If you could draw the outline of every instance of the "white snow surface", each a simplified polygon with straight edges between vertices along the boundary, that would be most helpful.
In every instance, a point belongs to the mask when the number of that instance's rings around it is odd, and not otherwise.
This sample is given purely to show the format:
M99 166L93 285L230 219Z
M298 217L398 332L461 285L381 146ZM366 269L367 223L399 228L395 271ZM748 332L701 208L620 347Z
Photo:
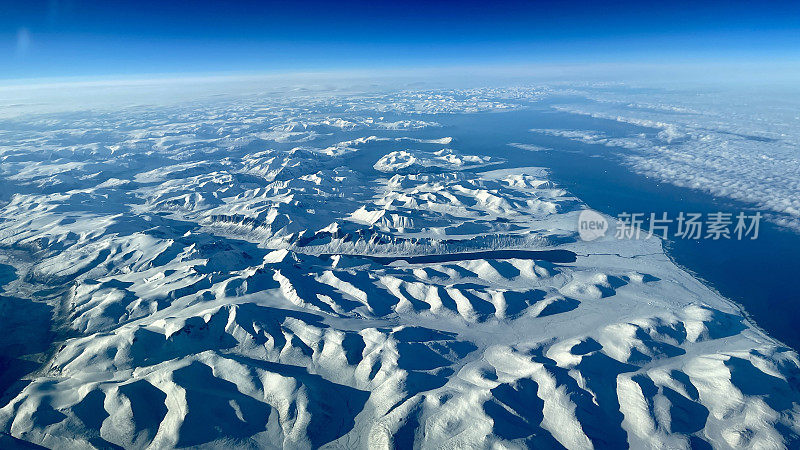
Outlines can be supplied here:
M20 277L4 287L6 294L24 298L49 288L65 294L51 298L61 307L58 319L72 331L24 386L0 407L0 432L51 448L275 448L488 448L695 448L707 443L717 448L776 448L796 446L800 427L799 356L752 325L738 308L674 265L656 240L580 242L574 229L582 203L548 180L545 168L492 169L486 156L460 154L450 138L423 139L414 132L439 126L417 115L514 109L519 98L539 99L542 90L463 90L415 91L376 95L303 95L128 108L116 111L78 111L6 119L0 138L3 183L0 204L0 252L27 251L33 262L15 265ZM498 250L570 250L579 255L574 263L560 264L526 258L460 257L459 253ZM451 261L439 263L379 262L358 255L454 254ZM686 139L686 125L660 126L665 143ZM592 141L606 139L592 132L539 131ZM350 162L363 154L375 155L363 169ZM388 141L404 150L373 148ZM387 110L403 116L386 120Z

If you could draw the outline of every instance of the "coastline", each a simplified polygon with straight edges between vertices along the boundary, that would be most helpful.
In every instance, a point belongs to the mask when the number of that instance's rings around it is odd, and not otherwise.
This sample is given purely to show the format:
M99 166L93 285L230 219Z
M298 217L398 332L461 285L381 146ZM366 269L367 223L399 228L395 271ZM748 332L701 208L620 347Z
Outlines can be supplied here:
M469 122L469 127L459 124L460 130L453 130L458 143L469 148L480 147L467 138L458 139L459 131L469 129L469 134L480 134L492 129L504 143L521 142L547 148L535 151L487 146L493 154L507 157L506 167L537 166L546 168L552 181L574 195L591 208L612 217L622 212L670 212L669 217L675 217L679 211L695 212L738 211L755 212L754 205L731 199L718 197L693 189L671 185L634 172L621 158L626 149L580 143L551 136L538 136L527 131L537 126L549 126L554 122L569 120L570 114L545 110L530 109L526 111L507 112L501 121L514 127L501 128L500 124L484 123L499 115L477 114L470 119L458 119L453 122ZM773 308L792 316L792 305L800 304L798 293L784 292L786 299L780 297L779 287L774 287L791 265L788 259L792 249L800 249L800 235L779 225L761 220L761 237L754 241L716 241L704 240L696 242L669 240L663 251L677 266L689 273L715 292L738 306L750 321L772 338L797 351L800 347L800 331L775 315ZM633 128L637 126L584 116L577 116L581 127L591 123L600 128L604 126ZM740 274L748 269L738 265L738 261L769 266L747 278ZM779 249L785 257L770 253L772 249ZM727 276L727 270L739 270L736 275Z

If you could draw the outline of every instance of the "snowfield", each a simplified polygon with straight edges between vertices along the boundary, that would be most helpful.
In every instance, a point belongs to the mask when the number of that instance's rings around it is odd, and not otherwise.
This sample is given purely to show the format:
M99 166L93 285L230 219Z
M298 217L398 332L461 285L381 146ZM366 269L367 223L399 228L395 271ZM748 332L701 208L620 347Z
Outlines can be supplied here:
M797 354L754 327L738 308L671 263L658 240L578 240L576 218L585 205L549 180L545 167L502 167L499 158L466 154L429 115L511 110L549 91L484 89L375 93L263 95L156 106L82 110L4 118L0 127L0 263L14 267L16 277L4 279L0 313L17 302L51 305L59 331L49 351L36 350L43 366L9 388L0 402L0 447L22 440L53 448L320 448L621 448L780 448L797 446L800 433L800 361ZM555 250L574 255L574 262L549 261L522 251ZM573 130L536 130L595 143L605 137ZM440 262L415 262L414 255L449 255ZM664 125L664 140L687 139ZM23 328L11 327L5 339Z

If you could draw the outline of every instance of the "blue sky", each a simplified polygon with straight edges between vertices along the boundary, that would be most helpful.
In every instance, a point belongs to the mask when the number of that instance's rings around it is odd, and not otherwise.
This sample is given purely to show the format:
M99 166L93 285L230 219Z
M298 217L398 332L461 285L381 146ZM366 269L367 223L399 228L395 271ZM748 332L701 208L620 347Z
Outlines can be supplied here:
M389 69L444 66L485 66L509 64L631 62L655 63L697 61L798 61L800 54L800 1L763 3L734 1L697 3L678 1L658 3L618 1L606 2L436 2L399 1L395 2L245 2L168 0L139 2L59 0L4 1L0 23L0 78L32 78L174 73L219 73Z

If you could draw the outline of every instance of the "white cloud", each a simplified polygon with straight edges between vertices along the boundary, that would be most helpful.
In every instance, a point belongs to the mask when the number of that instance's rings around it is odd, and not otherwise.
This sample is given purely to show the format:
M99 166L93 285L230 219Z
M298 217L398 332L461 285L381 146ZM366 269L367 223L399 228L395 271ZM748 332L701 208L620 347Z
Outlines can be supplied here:
M693 188L715 195L754 204L768 212L776 223L799 230L800 216L800 178L797 173L800 162L800 121L796 113L800 106L800 98L789 93L771 95L730 90L699 94L695 93L667 92L640 94L625 89L608 93L587 93L591 101L558 106L560 111L616 121L653 129L652 133L632 135L621 139L609 139L594 131L580 132L569 130L533 130L541 133L570 138L587 143L618 146L631 150L624 154L627 163L637 172L677 186Z

